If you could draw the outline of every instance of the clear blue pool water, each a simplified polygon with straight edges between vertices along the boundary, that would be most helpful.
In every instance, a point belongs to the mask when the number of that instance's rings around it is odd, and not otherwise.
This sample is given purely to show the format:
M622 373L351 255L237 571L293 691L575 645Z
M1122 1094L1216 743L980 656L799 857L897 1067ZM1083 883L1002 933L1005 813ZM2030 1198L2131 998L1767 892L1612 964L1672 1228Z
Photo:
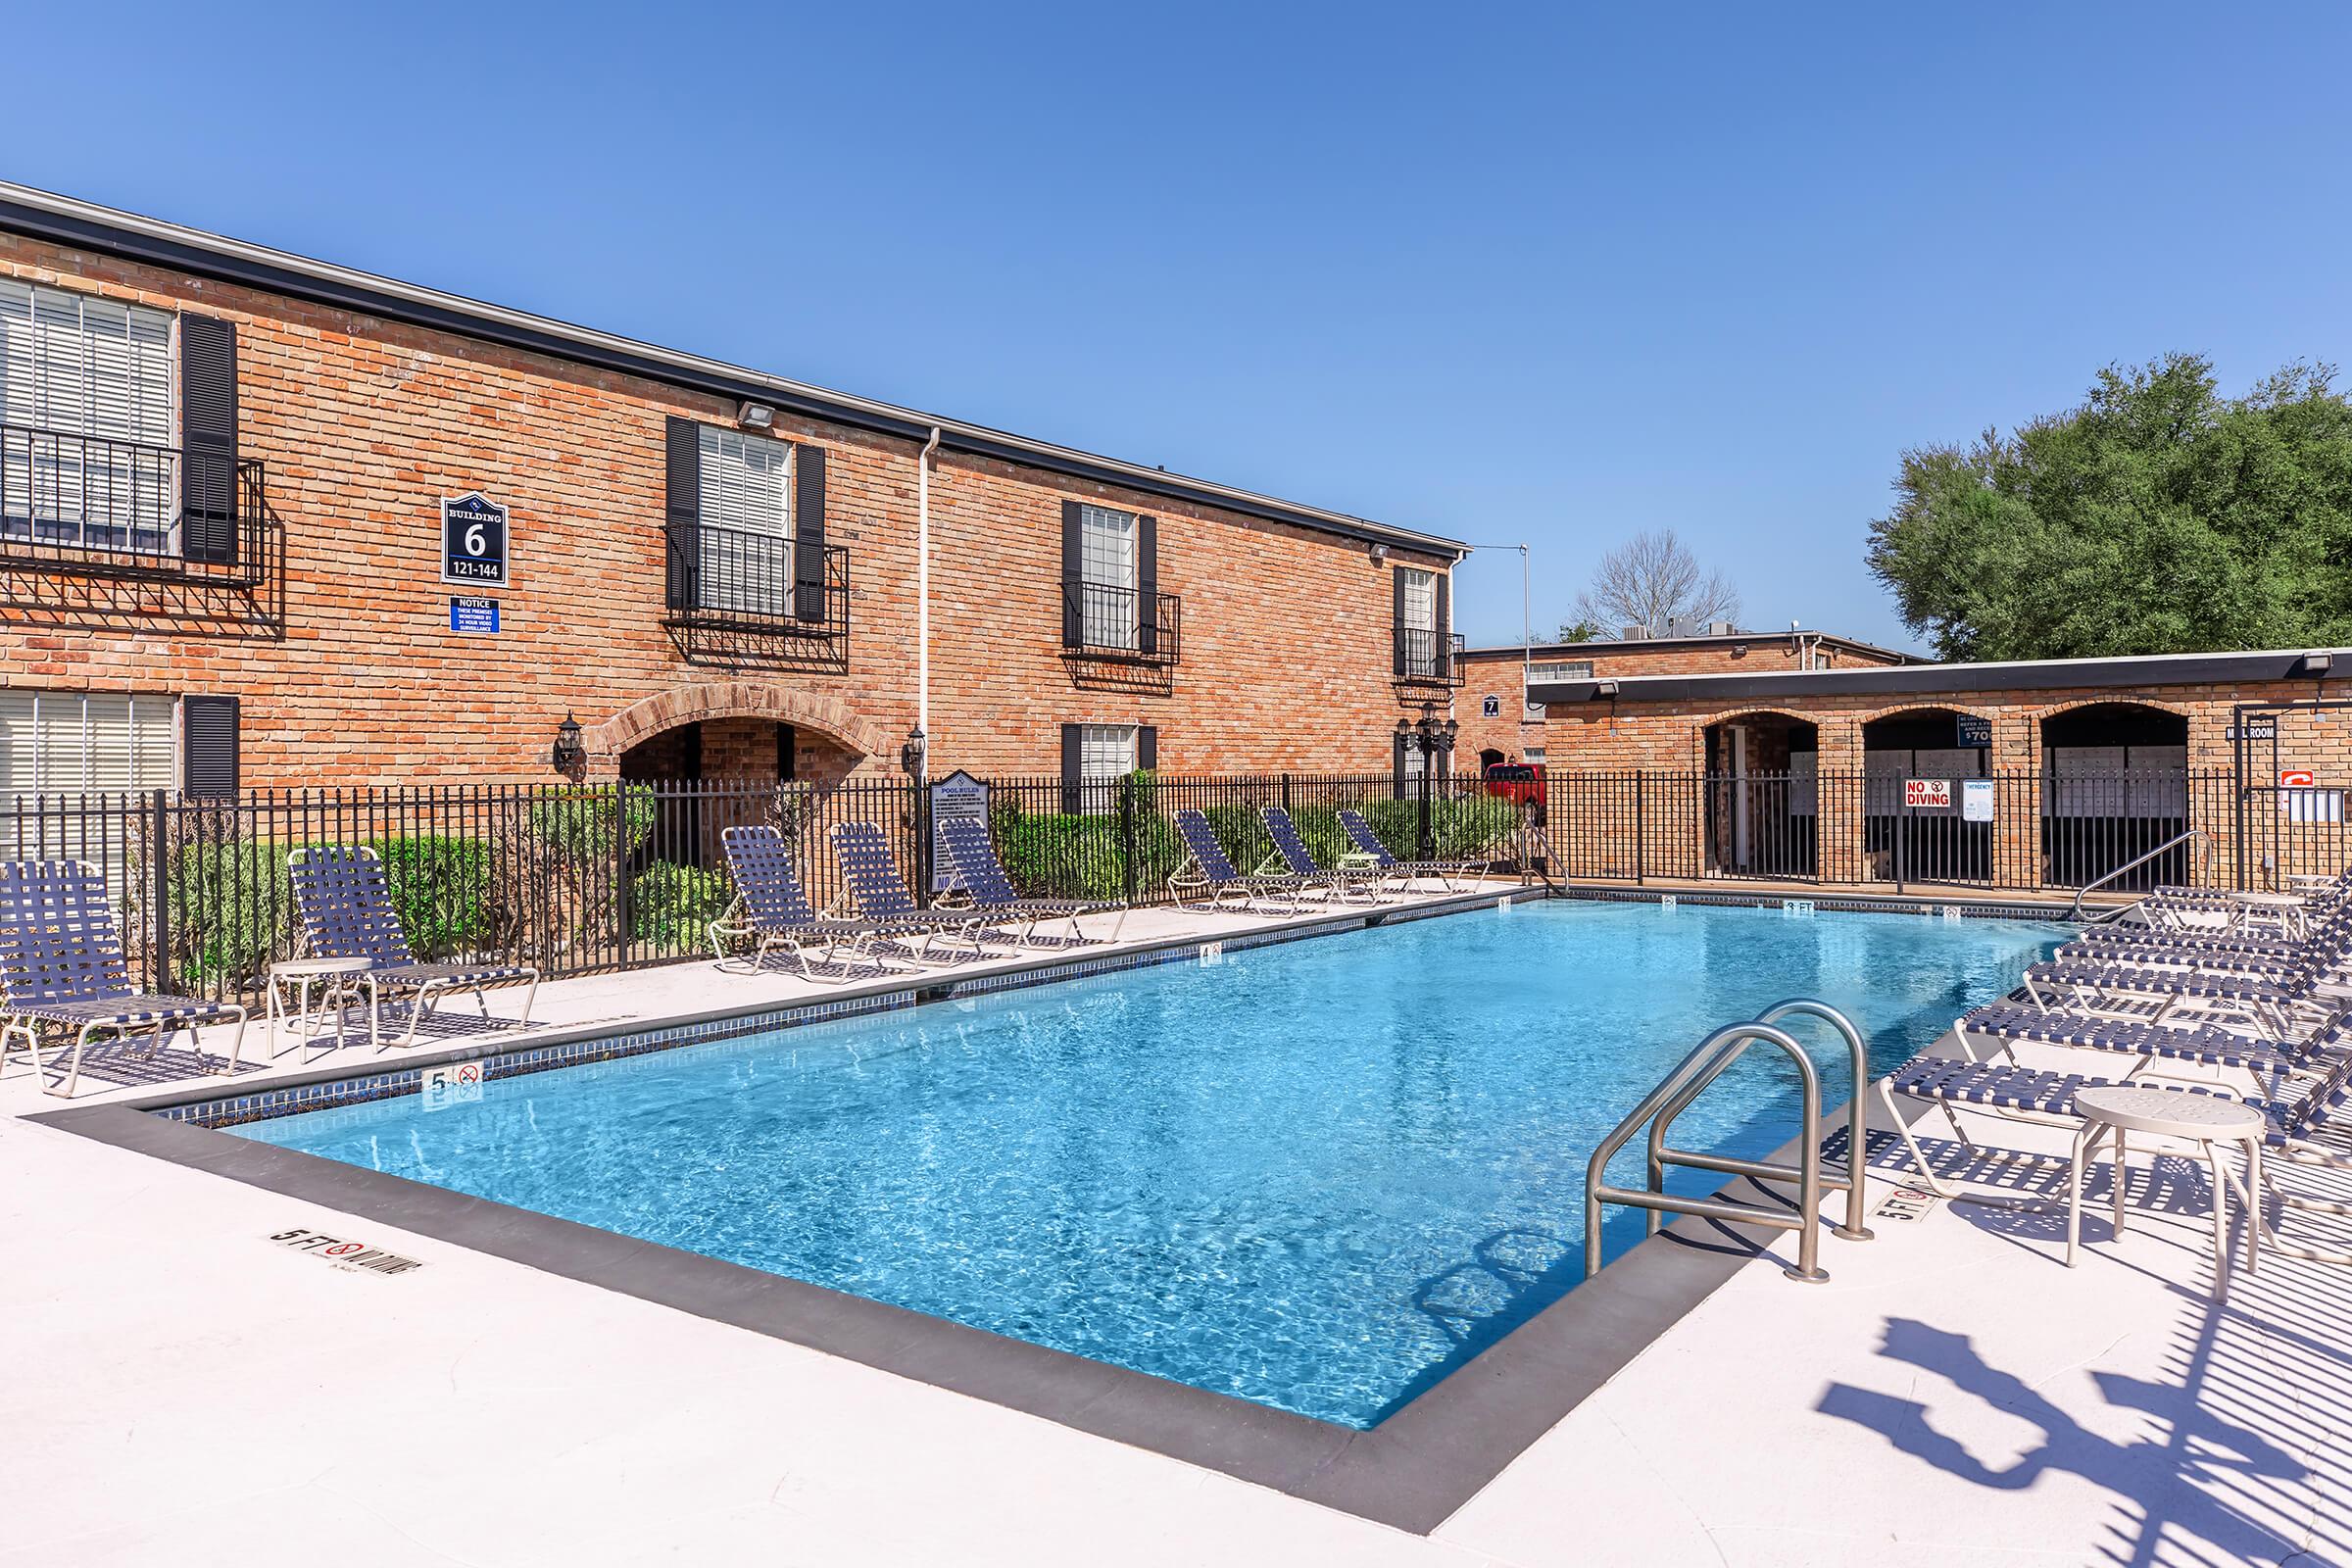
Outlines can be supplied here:
M1571 1288L1581 1274L1583 1169L1596 1141L1704 1033L1794 994L1823 997L1857 1019L1885 1067L1935 1037L1960 1011L2004 990L2061 935L2050 925L1842 914L1801 919L1751 909L1554 903L1433 919L1243 952L1216 965L1172 964L492 1082L478 1103L426 1112L414 1097L251 1124L238 1134L745 1264L1348 1426L1369 1427ZM1678 1143L1752 1155L1770 1152L1795 1131L1793 1069L1753 1052L1678 1124ZM1842 1099L1841 1052L1823 1030L1816 1054L1831 1095ZM1612 1252L1640 1239L1639 1215L1610 1220Z

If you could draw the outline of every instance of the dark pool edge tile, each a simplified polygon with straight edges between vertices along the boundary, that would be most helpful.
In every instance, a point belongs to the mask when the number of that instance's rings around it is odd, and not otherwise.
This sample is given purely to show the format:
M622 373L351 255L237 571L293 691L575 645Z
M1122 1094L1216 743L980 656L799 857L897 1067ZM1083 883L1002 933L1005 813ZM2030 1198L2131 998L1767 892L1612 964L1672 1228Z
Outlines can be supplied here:
M1371 927L1467 912L1551 897L1543 887L1482 889L1396 906L1334 906L1291 922L1219 936L1177 934L1100 954L1040 953L1016 964L962 978L951 972L876 977L828 994L789 1003L751 1003L678 1014L616 1031L611 1020L553 1028L511 1043L498 1036L373 1066L321 1065L240 1089L183 1087L116 1101L109 1104L216 1129L418 1093L426 1068L479 1060L489 1081L588 1064L1009 990L1197 959L1205 949L1240 952Z
M1357 1431L800 1281L116 1104L58 1109L25 1118L66 1132L846 1359L1198 1466L1414 1534L1427 1535L1752 1258L1736 1251L1677 1244L1690 1220L1644 1242L1369 1431ZM1783 1232L1740 1232L1759 1252Z

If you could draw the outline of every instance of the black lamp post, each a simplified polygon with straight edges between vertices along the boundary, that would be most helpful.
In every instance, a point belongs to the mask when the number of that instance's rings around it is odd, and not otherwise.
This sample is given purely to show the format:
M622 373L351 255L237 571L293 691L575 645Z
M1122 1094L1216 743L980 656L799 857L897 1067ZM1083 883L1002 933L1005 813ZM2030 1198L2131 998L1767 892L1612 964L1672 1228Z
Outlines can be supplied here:
M1402 747L1416 752L1424 759L1420 769L1419 821L1420 858L1427 860L1436 855L1432 827L1432 802L1435 776L1444 764L1440 759L1449 759L1457 741L1458 723L1453 718L1438 719L1434 705L1424 703L1419 719L1413 723L1399 717L1395 734Z
M565 717L559 726L551 754L551 762L556 772L568 774L580 763L585 755L582 745L582 731L574 716L568 710Z

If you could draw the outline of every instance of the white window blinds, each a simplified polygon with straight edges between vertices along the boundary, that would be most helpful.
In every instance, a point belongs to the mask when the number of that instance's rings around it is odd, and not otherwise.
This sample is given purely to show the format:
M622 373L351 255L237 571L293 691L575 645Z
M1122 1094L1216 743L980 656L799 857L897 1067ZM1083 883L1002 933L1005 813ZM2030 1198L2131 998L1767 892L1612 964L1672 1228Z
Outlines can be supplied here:
M1089 724L1082 726L1080 741L1080 781L1090 784L1115 781L1134 771L1138 765L1138 727L1133 725Z
M135 791L174 786L173 699L159 695L88 694L0 689L0 795Z
M0 443L0 533L71 547L163 551L173 547L170 534L177 508L172 394L172 318L167 313L0 278L0 424L9 427Z
M794 595L791 444L708 425L700 426L699 608L765 614L790 612Z
M1098 648L1132 649L1138 647L1140 621L1137 599L1137 516L1132 514L1090 505L1081 505L1081 567L1084 589L1085 645Z

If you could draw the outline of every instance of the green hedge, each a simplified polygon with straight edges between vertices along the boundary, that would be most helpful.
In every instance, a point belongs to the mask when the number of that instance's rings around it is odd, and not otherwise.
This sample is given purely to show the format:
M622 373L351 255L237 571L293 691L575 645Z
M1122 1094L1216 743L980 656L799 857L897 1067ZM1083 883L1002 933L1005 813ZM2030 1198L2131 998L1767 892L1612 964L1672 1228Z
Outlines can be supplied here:
M610 860L618 856L622 858L641 849L654 830L659 809L654 787L648 785L627 785L560 792L531 804L527 814L533 834L558 855L576 861Z
M270 959L292 953L300 930L287 870L288 856L299 846L270 841L184 844L172 857L167 890L175 970L183 984L200 987L211 980L256 977ZM417 958L429 960L482 951L492 945L494 926L489 845L477 839L437 837L378 839L368 844L383 861L390 900Z
M666 952L681 953L702 947L710 923L723 913L730 900L729 883L725 873L658 860L631 880L630 921L635 940L655 944Z
M1117 901L1125 895L1129 852L1119 815L1026 812L1006 801L991 810L991 831L1000 857L1018 893L1033 897ZM1431 803L1431 834L1440 858L1466 858L1507 837L1519 823L1514 804L1486 796ZM1184 856L1171 822L1157 812L1156 786L1148 774L1133 775L1134 888L1145 900L1158 895ZM1255 806L1222 805L1202 808L1214 838L1239 870L1249 873L1272 858L1275 849ZM1417 802L1380 799L1354 803L1379 840L1400 860L1417 859L1420 848L1420 809ZM1354 849L1339 822L1337 806L1300 807L1293 814L1311 857L1323 866L1335 865Z

